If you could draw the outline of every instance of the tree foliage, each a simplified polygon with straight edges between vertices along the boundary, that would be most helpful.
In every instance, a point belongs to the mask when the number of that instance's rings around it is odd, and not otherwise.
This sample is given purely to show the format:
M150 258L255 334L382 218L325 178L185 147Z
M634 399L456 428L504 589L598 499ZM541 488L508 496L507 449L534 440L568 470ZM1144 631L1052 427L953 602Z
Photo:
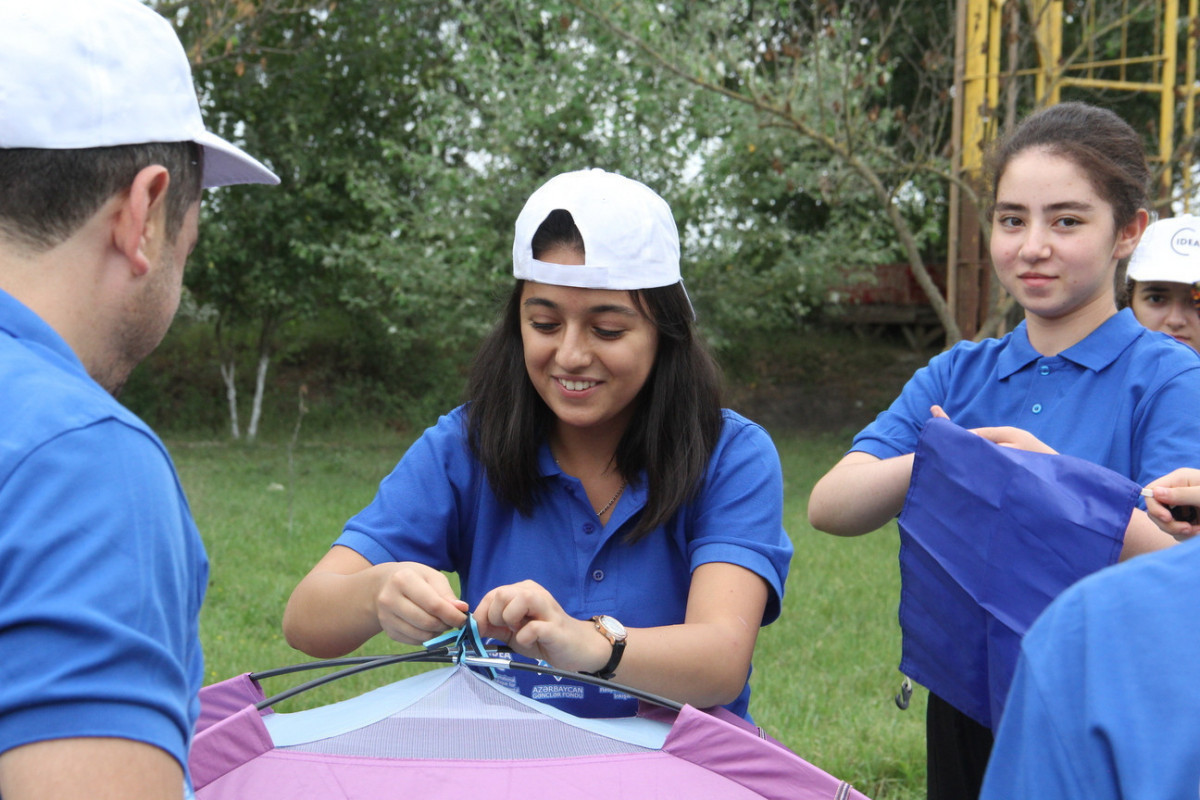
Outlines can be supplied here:
M682 234L687 285L707 331L719 347L732 346L746 328L789 332L828 302L830 287L880 264L904 261L921 281L952 342L957 329L925 265L944 259L950 170L953 13L925 1L729 0L602 4L584 0L425 0L401 4L379 0L159 0L155 7L174 20L191 49L209 125L268 163L283 179L282 187L230 187L209 193L201 242L186 279L194 299L214 317L230 387L239 347L250 351L262 370L300 322L336 307L382 345L412 398L448 396L418 376L439 371L443 387L459 383L464 363L508 285L512 224L528 193L554 173L600 166L641 179L670 201ZM1083 60L1115 47L1068 26L1066 59ZM1113 25L1104 5L1080 0L1066 10L1098 28ZM1005 101L1018 114L1030 110L1029 78L1013 74ZM1014 63L1029 56L1025 19L1012 42ZM1154 115L1132 104L1130 110L1151 131ZM1122 13L1144 15L1145 0Z
M746 265L745 249L759 258L777 297L787 297L788 310L799 317L817 297L810 290L837 277L839 268L868 266L903 259L925 289L951 340L958 330L925 264L938 249L949 172L946 151L951 62L944 48L953 40L925 14L926 28L900 27L912 12L908 4L755 2L624 4L610 12L582 0L571 1L615 41L704 94L722 98L729 126L717 134L719 152L705 178L720 180L708 190L743 200L716 210L727 236L727 267L741 271Z

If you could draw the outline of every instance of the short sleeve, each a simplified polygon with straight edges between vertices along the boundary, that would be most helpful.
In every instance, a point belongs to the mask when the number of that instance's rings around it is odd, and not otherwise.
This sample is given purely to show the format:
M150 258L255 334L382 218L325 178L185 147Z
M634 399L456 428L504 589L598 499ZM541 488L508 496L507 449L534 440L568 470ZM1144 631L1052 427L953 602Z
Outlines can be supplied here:
M465 416L461 408L444 416L413 443L390 474L383 479L371 503L348 521L335 544L349 547L374 564L395 561L416 561L440 570L456 571L466 563L472 543L466 532L472 531L476 512L474 500L478 481L483 479L482 470L469 452L465 435Z
M1180 467L1195 466L1195 443L1200 440L1200 369L1189 369L1166 381L1160 389L1143 402L1144 411L1135 421L1133 432L1135 458L1129 477L1142 484L1148 483Z
M944 405L946 401L947 371L950 365L951 353L947 352L934 357L927 365L916 371L890 406L878 415L876 419L855 436L850 450L868 453L882 460L914 452L924 424L931 416L930 407L935 404Z
M108 419L53 437L31 451L0 483L0 665L0 751L36 741L83 736L117 737L145 742L166 750L186 768L186 753L198 707L196 694L204 677L197 622L207 579L207 559L168 455L151 435L124 422Z
M762 427L727 411L722 436L712 457L701 494L688 513L688 557L692 571L702 563L719 562L737 564L761 576L767 583L770 590L762 624L768 624L778 617L793 549L782 522L783 498L782 470L777 451L770 437Z

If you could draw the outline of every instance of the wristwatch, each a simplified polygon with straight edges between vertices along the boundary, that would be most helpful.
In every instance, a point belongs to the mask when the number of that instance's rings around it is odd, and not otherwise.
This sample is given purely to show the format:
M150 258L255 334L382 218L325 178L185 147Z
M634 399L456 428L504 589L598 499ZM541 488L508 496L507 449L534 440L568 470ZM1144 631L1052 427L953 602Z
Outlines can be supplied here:
M609 641L612 647L611 655L607 663L600 670L590 673L584 673L606 680L613 677L620 662L626 645L627 632L624 626L612 616L606 615L598 615L591 618L597 631Z

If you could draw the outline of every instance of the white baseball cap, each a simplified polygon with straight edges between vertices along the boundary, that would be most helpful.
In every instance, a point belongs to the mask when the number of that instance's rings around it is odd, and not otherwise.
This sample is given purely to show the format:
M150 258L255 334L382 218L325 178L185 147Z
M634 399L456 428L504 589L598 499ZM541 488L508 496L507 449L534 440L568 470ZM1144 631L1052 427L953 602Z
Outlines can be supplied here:
M1192 215L1181 215L1159 220L1148 226L1130 259L1127 269L1127 279L1139 281L1158 281L1191 284L1200 281L1200 217Z
M137 0L0 0L0 148L81 149L156 142L194 141L204 149L203 187L248 183L278 184L280 180L271 170L235 146L205 129L187 56L170 22Z
M513 252L513 273L516 278L551 284L581 288L624 290L646 289L680 283L680 248L677 228L668 204L656 193L640 182L600 169L590 169L560 174L546 182L531 195L517 218ZM585 264L577 266L543 262L533 258L532 241L535 232L551 212L559 209L569 212L583 239Z

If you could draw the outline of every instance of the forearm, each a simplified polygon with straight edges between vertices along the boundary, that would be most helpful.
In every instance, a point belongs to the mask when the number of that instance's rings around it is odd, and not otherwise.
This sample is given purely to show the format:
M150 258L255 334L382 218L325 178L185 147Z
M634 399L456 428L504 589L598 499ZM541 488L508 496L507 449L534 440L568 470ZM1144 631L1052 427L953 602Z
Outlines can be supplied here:
M350 574L343 574L314 570L299 583L289 599L283 617L283 628L288 644L311 656L322 658L339 657L357 648L383 630L375 607L383 571L389 565L378 565Z
M1178 543L1174 537L1160 529L1147 514L1139 509L1134 509L1126 533L1119 560L1123 561L1134 556L1167 548Z
M628 636L612 681L700 707L726 704L735 700L744 688L759 627L767 604L768 585L758 574L732 563L708 562L694 569L683 623L661 627L627 628ZM494 589L482 599L474 614L483 635L504 641L526 657L541 659L560 669L593 673L603 670L613 653L613 646L591 620L572 619L545 589L531 580Z
M72 800L83 797L99 800L178 800L183 797L183 771L179 763L164 751L152 745L127 739L97 737L47 740L17 747L0 754L0 794L7 800Z
M913 462L912 454L881 460L866 453L852 452L846 456L816 483L809 498L808 515L810 524L816 529L836 535L851 536L865 534L880 528L900 513L909 487Z
M613 680L664 697L701 708L732 703L742 691L747 680L758 629L756 620L735 628L724 624L689 623L665 627L630 629L624 655ZM602 654L609 650L608 643L597 635L604 647Z

